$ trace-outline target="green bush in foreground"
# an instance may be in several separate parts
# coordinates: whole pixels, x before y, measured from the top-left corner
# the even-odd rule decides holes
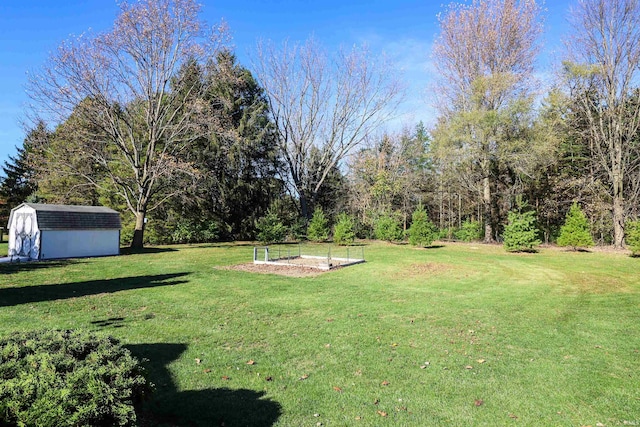
[[[136,424],[136,409],[149,389],[138,361],[113,338],[96,336],[87,332],[46,330],[14,334],[0,341],[0,425],[52,427],[65,426],[132,426]]]
[[[535,247],[542,242],[538,239],[539,231],[536,227],[536,216],[534,211],[519,212],[517,211],[510,211],[508,214],[508,223],[505,227],[503,235],[505,249],[510,252],[533,252]]]
[[[334,226],[333,240],[335,244],[342,245],[347,245],[353,243],[355,239],[354,224],[354,220],[350,216],[345,213],[338,214],[337,223]]]
[[[594,242],[589,230],[589,224],[587,218],[580,208],[577,203],[574,202],[567,214],[564,225],[561,227],[559,236],[557,242],[558,246],[571,246],[574,250],[580,247],[589,247],[594,246]]]
[[[408,230],[409,241],[411,245],[424,247],[431,245],[438,235],[435,225],[429,220],[427,213],[423,207],[419,206],[412,214],[412,223]]]

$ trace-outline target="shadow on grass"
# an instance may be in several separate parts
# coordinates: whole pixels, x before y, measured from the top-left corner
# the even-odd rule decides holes
[[[101,329],[108,328],[120,328],[124,327],[125,321],[126,319],[123,317],[113,317],[101,320],[91,321],[90,323],[95,326]]]
[[[169,364],[178,358],[187,348],[186,344],[159,343],[155,344],[139,344],[126,346],[135,356],[142,360],[148,372],[148,378],[156,387],[149,401],[145,403],[141,416],[141,426],[238,426],[269,427],[275,424],[282,412],[281,404],[264,398],[265,393],[244,389],[233,390],[227,388],[179,391],[168,368]]]
[[[250,247],[263,246],[256,242],[216,242],[214,243],[203,243],[199,244],[185,245],[185,249],[189,249],[194,248],[194,249],[211,248],[228,249],[238,247]]]
[[[426,249],[440,249],[445,247],[445,245],[439,244],[434,244],[436,245],[431,245],[423,247]]]
[[[4,288],[0,289],[0,307],[65,299],[105,293],[112,293],[127,290],[173,285],[186,283],[186,280],[175,280],[190,274],[188,272],[169,274],[141,276],[79,282],[74,283]]]
[[[11,274],[23,271],[29,271],[52,268],[63,267],[79,262],[77,260],[71,259],[62,259],[64,260],[46,261],[40,261],[18,262],[4,263],[0,264],[0,274]]]
[[[120,249],[120,255],[144,254],[151,254],[171,252],[177,252],[178,249],[162,247],[152,247],[134,248],[126,247]]]

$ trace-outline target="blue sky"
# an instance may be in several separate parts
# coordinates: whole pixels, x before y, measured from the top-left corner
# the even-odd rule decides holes
[[[286,38],[290,40],[303,40],[312,35],[329,49],[340,46],[367,43],[373,52],[384,52],[397,62],[408,85],[408,95],[401,108],[402,115],[398,120],[412,125],[421,120],[428,124],[434,119],[434,110],[430,104],[429,85],[433,70],[430,61],[430,48],[438,32],[437,15],[449,1],[385,0],[308,0],[304,1],[282,0],[256,0],[222,1],[200,0],[202,4],[202,18],[212,25],[224,17],[230,27],[236,52],[241,63],[250,68],[250,53],[259,38],[280,41]],[[28,101],[24,89],[28,73],[41,67],[49,54],[64,40],[88,31],[101,32],[110,28],[119,9],[115,0],[0,0],[0,165],[15,152],[15,146],[21,146],[25,133],[22,123]],[[560,48],[560,38],[569,30],[566,22],[568,7],[574,0],[558,0],[546,5],[546,29],[539,72],[542,77],[547,74],[555,54]]]

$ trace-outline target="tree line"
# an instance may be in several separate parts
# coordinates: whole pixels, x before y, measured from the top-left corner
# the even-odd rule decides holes
[[[259,42],[251,69],[239,63],[229,43],[229,29],[223,24],[208,26],[199,17],[199,6],[192,0],[144,0],[123,4],[111,32],[64,41],[28,83],[27,91],[33,101],[33,124],[17,154],[6,161],[0,189],[9,209],[24,201],[107,205],[123,212],[123,240],[135,247],[150,243],[191,242],[256,238],[272,224],[280,224],[278,233],[296,239],[306,237],[311,218],[318,209],[333,223],[352,222],[354,236],[404,238],[417,212],[422,224],[425,215],[439,238],[503,241],[517,218],[539,230],[534,238],[547,243],[558,240],[567,214],[575,204],[583,210],[595,242],[622,248],[637,220],[640,185],[640,3],[635,0],[578,0],[571,11],[572,29],[553,86],[540,93],[535,64],[541,50],[544,16],[541,5],[533,0],[481,0],[447,6],[439,16],[439,31],[431,53],[437,72],[430,94],[439,111],[434,125],[427,128],[421,121],[394,132],[385,127],[404,98],[402,80],[391,62],[361,47],[329,53],[314,38],[300,44]]]

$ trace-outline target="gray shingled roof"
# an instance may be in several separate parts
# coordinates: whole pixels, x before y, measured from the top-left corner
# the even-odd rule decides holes
[[[16,208],[17,209],[22,206],[28,206],[36,210],[38,226],[39,230],[46,230],[111,229],[121,229],[120,214],[116,211],[106,207],[96,206],[54,205],[50,204],[24,203]]]

